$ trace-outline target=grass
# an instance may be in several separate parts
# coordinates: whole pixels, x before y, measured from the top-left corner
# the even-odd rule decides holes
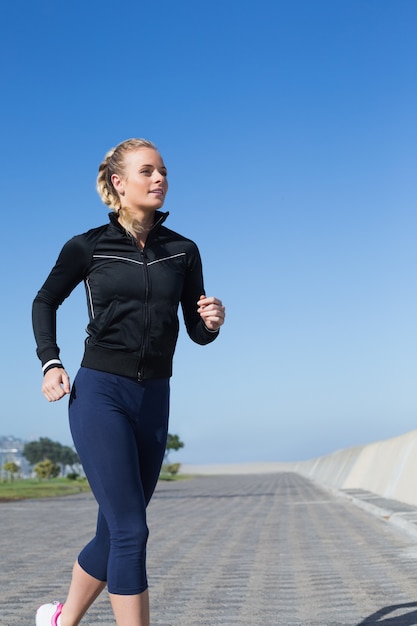
[[[185,480],[191,478],[191,476],[190,475],[180,474],[172,474],[164,472],[161,472],[160,477],[159,475],[159,480],[166,481],[178,481]]]
[[[16,479],[12,482],[0,482],[0,502],[6,502],[27,499],[53,497],[57,497],[76,494],[90,491],[89,485],[86,479],[72,480],[65,478],[55,478],[50,480],[24,479]]]
[[[0,503],[28,499],[34,499],[52,497],[58,497],[86,492],[90,492],[90,487],[86,479],[70,480],[66,478],[56,478],[48,480],[31,479],[16,479],[12,482],[0,482]],[[161,473],[160,480],[169,481],[176,481],[190,478],[190,476],[182,475],[173,475],[166,473]]]

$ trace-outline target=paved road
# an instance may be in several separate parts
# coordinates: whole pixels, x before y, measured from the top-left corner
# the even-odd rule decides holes
[[[417,537],[356,506],[351,500],[334,495],[295,474],[281,473],[272,475],[213,476],[172,483],[160,483],[149,509],[150,538],[148,560],[152,607],[152,626],[356,626],[417,626]],[[34,612],[40,603],[65,597],[71,565],[79,549],[94,531],[96,504],[89,494],[59,499],[0,504],[0,626],[34,626]],[[86,626],[114,626],[108,598],[103,594],[82,623]]]

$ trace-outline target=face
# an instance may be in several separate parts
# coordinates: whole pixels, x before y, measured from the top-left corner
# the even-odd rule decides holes
[[[141,148],[127,153],[125,159],[125,171],[122,177],[115,175],[112,176],[112,183],[119,195],[122,207],[126,207],[133,211],[144,212],[153,211],[163,206],[168,187],[167,176],[167,171],[161,156],[156,150],[149,148]]]

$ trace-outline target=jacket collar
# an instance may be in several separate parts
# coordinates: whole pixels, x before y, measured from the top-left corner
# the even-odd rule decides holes
[[[154,224],[151,231],[154,231],[166,220],[169,215],[169,212],[163,212],[156,210],[154,218]],[[124,228],[118,220],[116,211],[111,211],[108,215],[109,219],[113,226],[115,226],[119,231],[124,233],[126,232]]]

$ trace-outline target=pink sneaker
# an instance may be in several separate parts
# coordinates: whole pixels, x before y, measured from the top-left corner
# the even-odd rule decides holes
[[[51,603],[45,604],[39,607],[36,614],[36,626],[60,626],[61,621],[60,617],[62,610],[63,604],[55,601]]]

